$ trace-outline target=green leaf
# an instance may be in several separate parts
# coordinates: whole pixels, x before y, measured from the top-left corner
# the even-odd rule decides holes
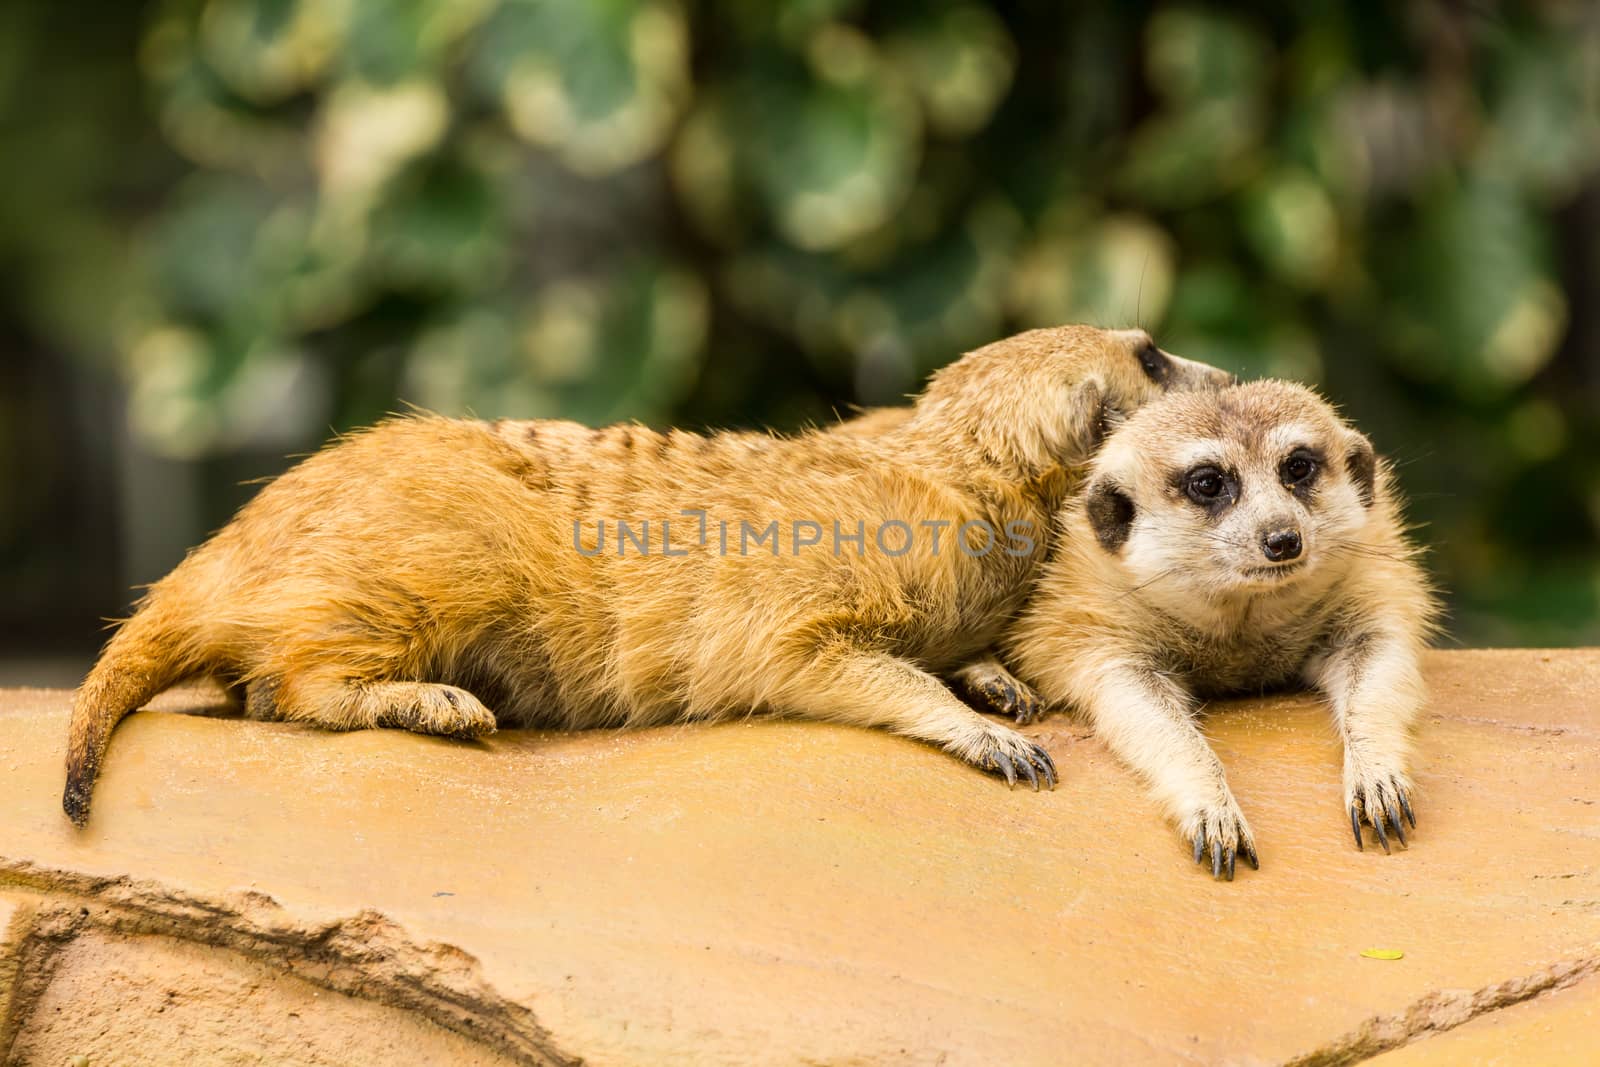
[[[1448,382],[1452,391],[1471,396],[1491,396],[1511,391],[1537,373],[1553,355],[1567,323],[1566,301],[1551,272],[1547,223],[1533,212],[1515,187],[1499,179],[1476,175],[1460,186],[1440,188],[1428,199],[1417,233],[1396,233],[1378,246],[1375,273],[1383,280],[1402,369],[1419,378]]]
[[[263,299],[254,257],[258,233],[276,205],[274,199],[255,182],[216,175],[202,175],[191,180],[179,193],[158,230],[154,247],[156,280],[165,307],[179,318],[218,323],[237,316],[240,309]]]
[[[444,158],[419,165],[401,178],[374,211],[370,223],[369,268],[384,285],[398,289],[445,294],[478,291],[495,284],[507,264],[498,189],[485,176],[456,159]]]
[[[499,102],[515,132],[530,143],[552,148],[573,171],[592,176],[608,174],[653,156],[664,144],[689,97],[687,28],[680,7],[665,0],[610,0],[604,4],[579,0],[505,0],[476,42],[470,74],[480,93]]]
[[[862,43],[841,29],[820,51],[829,51],[831,65],[810,76],[791,67],[753,74],[722,94],[744,186],[751,188],[779,232],[795,247],[809,251],[834,250],[884,224],[905,201],[921,151],[921,124],[914,98],[885,73],[870,48],[841,61],[839,54]]]
[[[1004,22],[989,10],[971,3],[932,7],[912,23],[890,34],[885,41],[886,54],[899,71],[916,89],[931,129],[943,137],[964,138],[986,125],[1012,83],[1017,51]]]
[[[1271,57],[1270,47],[1260,33],[1243,21],[1212,11],[1179,7],[1159,9],[1149,21],[1146,36],[1146,71],[1152,85],[1173,107],[1186,108],[1205,101],[1254,96],[1263,90]]]
[[[1282,169],[1258,179],[1245,196],[1242,217],[1242,229],[1259,256],[1278,277],[1298,286],[1312,288],[1325,284],[1338,265],[1341,249],[1339,222],[1332,203],[1322,186],[1302,170]]]

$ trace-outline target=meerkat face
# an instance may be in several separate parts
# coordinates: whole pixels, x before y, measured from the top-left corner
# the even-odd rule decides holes
[[[1136,583],[1150,586],[1154,595],[1212,600],[1236,594],[1260,595],[1295,588],[1345,561],[1368,519],[1374,498],[1376,462],[1370,442],[1341,421],[1328,404],[1306,388],[1280,381],[1260,381],[1213,392],[1170,397],[1139,411],[1109,440],[1095,466],[1083,511],[1100,545],[1117,559]]]
[[[1032,330],[978,349],[935,375],[918,409],[974,429],[990,450],[1029,466],[1083,462],[1106,433],[1147,402],[1168,393],[1221,388],[1236,381],[1231,373],[1162,351],[1144,330],[1109,330],[1079,325]]]

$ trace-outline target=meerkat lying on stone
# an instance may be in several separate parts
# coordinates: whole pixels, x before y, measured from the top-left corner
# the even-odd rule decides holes
[[[975,691],[995,707],[1030,719],[1037,709],[1029,684],[1049,702],[1083,710],[1100,739],[1147,781],[1192,846],[1195,862],[1209,858],[1213,876],[1233,877],[1236,854],[1258,866],[1253,834],[1193,716],[1200,698],[1304,683],[1325,694],[1344,745],[1344,801],[1359,848],[1365,820],[1387,853],[1389,830],[1405,844],[1402,813],[1414,829],[1409,727],[1425,701],[1417,660],[1436,617],[1437,605],[1405,534],[1391,468],[1311,390],[1280,381],[1258,381],[1218,391],[1167,397],[1136,412],[1109,438],[1092,464],[1084,497],[1064,510],[1052,553],[1020,618],[1001,639],[1003,655],[1022,683],[991,662],[971,667]]]
[[[470,738],[504,725],[640,725],[767,713],[880,727],[929,742],[984,770],[1053,784],[1056,770],[1044,749],[960,703],[931,672],[955,667],[988,647],[1021,604],[1069,477],[1099,443],[1103,426],[1165,391],[1222,385],[1231,375],[1160,352],[1143,332],[1067,327],[1029,332],[972,352],[937,374],[910,410],[867,434],[813,432],[789,438],[750,433],[659,433],[632,424],[596,430],[561,421],[487,423],[434,417],[398,418],[341,441],[281,476],[151,590],[112,639],[77,694],[70,725],[64,810],[81,825],[114,724],[162,689],[190,676],[213,675],[244,695],[247,714],[344,730],[386,726]]]

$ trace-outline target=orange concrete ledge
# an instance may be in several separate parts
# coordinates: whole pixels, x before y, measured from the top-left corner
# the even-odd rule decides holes
[[[384,731],[345,735],[192,714],[137,714],[118,730],[88,830],[75,832],[58,808],[67,692],[0,690],[0,1058],[9,1063],[163,1064],[176,1062],[327,1064],[455,1063],[728,1064],[1258,1063],[1461,1062],[1537,1047],[1542,1063],[1593,1055],[1600,965],[1600,651],[1432,653],[1426,664],[1435,699],[1421,729],[1416,832],[1409,852],[1355,852],[1339,798],[1339,746],[1314,699],[1295,696],[1218,707],[1207,727],[1259,839],[1263,866],[1226,885],[1203,875],[1135,782],[1070,718],[1052,717],[1028,731],[1048,744],[1065,778],[1055,793],[1013,792],[924,747],[877,732],[773,722],[576,735],[507,732],[475,745]],[[171,693],[158,708],[201,711],[208,696]],[[1401,960],[1363,959],[1367,948],[1400,949]]]

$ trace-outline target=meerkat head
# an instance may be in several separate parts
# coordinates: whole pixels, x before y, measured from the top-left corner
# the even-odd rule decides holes
[[[1263,380],[1212,392],[1170,396],[1135,413],[1107,442],[1093,466],[1082,512],[1101,548],[1154,596],[1209,601],[1238,594],[1259,595],[1294,588],[1320,574],[1326,576],[1349,556],[1383,488],[1372,446],[1311,390],[1287,382]]]
[[[988,456],[1027,469],[1084,462],[1108,431],[1147,402],[1166,393],[1219,388],[1235,381],[1233,374],[1161,351],[1144,330],[1109,330],[1080,325],[1031,330],[975,350],[936,374],[915,407],[919,425],[947,430],[976,443]]]

